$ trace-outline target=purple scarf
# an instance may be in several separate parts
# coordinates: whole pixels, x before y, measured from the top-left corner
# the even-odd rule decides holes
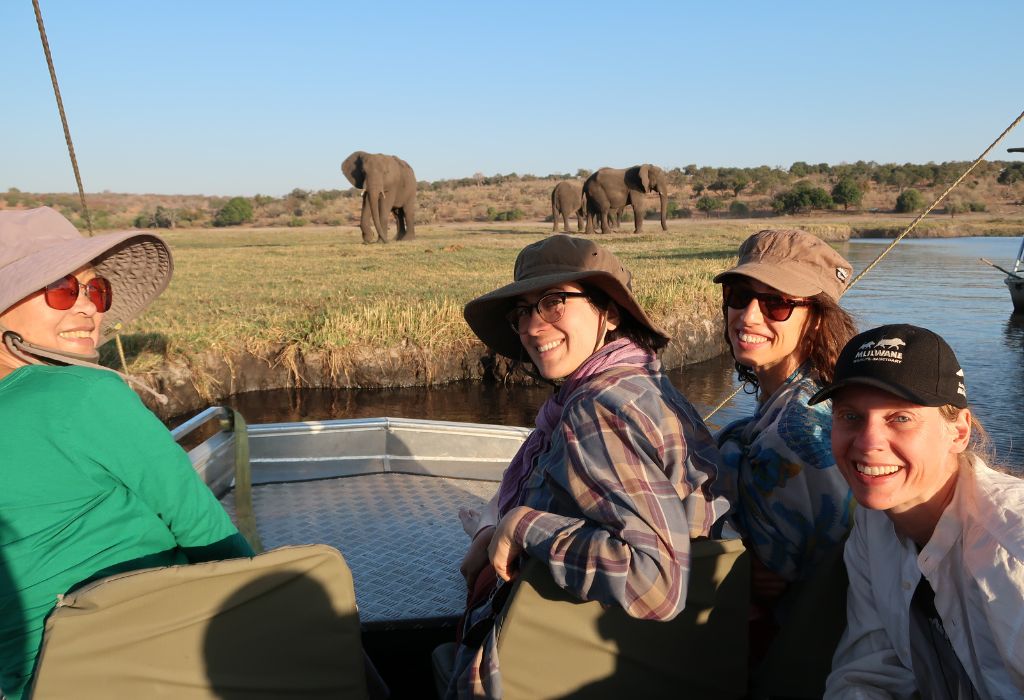
[[[525,482],[532,470],[535,459],[549,447],[551,435],[560,421],[565,402],[575,391],[591,377],[615,366],[644,366],[653,361],[654,355],[627,338],[620,338],[605,345],[583,362],[573,373],[568,376],[557,392],[542,405],[536,419],[536,428],[523,444],[504,472],[499,490],[498,505],[500,517],[520,503]]]

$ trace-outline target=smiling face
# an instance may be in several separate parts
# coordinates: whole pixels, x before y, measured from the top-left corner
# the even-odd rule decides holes
[[[519,335],[522,344],[539,373],[546,379],[559,379],[567,376],[577,369],[597,349],[599,342],[603,345],[603,334],[617,327],[618,313],[613,303],[607,312],[598,311],[585,297],[568,297],[565,301],[562,317],[552,323],[545,322],[535,310],[522,322]],[[542,297],[553,292],[583,292],[585,288],[575,283],[565,283],[521,296],[516,301],[516,305],[534,305]],[[608,316],[602,333],[601,318],[605,312]]]
[[[41,290],[15,304],[0,315],[0,322],[6,328],[16,332],[28,343],[64,352],[89,355],[95,352],[99,344],[100,325],[104,314],[98,310],[82,289],[72,307],[66,310],[52,309],[46,302]],[[10,369],[23,366],[24,362],[10,354],[4,347],[0,345],[0,365]],[[95,271],[87,266],[75,271],[74,275],[82,285],[96,277]]]
[[[744,309],[727,308],[727,330],[734,357],[737,362],[752,369],[765,396],[769,395],[787,379],[808,356],[808,348],[803,338],[812,313],[809,306],[800,306],[793,308],[791,316],[785,321],[774,321],[762,314],[758,300],[752,299]],[[746,286],[758,293],[774,294],[787,298],[781,292],[752,278],[740,277],[728,283],[735,287]]]
[[[924,531],[928,537],[955,489],[958,455],[967,448],[970,435],[970,411],[963,408],[952,422],[942,416],[939,408],[920,406],[873,387],[851,385],[837,392],[833,398],[832,450],[839,468],[850,485],[859,504],[867,508],[886,511],[900,530],[907,534]]]

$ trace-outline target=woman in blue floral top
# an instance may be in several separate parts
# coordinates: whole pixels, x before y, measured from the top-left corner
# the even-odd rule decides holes
[[[714,281],[722,284],[725,336],[735,360],[739,378],[756,392],[758,404],[754,415],[726,426],[717,437],[727,474],[736,481],[736,498],[730,519],[753,553],[753,603],[769,616],[792,583],[809,578],[817,565],[843,543],[852,523],[853,502],[848,485],[835,466],[830,447],[831,407],[823,404],[808,406],[808,399],[831,379],[838,352],[856,331],[852,318],[836,304],[851,277],[851,265],[824,241],[800,230],[761,230],[740,246],[738,265],[716,276]]]

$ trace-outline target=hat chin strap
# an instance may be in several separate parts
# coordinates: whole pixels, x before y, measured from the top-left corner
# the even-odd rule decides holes
[[[99,355],[97,351],[87,354],[72,353],[39,346],[24,340],[18,333],[0,325],[4,346],[11,355],[27,364],[47,364],[72,365],[108,371],[117,375],[130,385],[137,389],[141,388],[149,393],[162,405],[168,403],[168,397],[154,390],[139,380],[113,369],[98,364]]]
[[[3,343],[7,350],[15,357],[28,364],[48,364],[45,360],[62,364],[70,364],[89,367],[95,367],[99,356],[98,352],[87,354],[70,353],[40,346],[24,340],[18,333],[0,326],[3,333]]]

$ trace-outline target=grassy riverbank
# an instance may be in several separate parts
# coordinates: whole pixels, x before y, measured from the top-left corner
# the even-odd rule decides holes
[[[387,245],[362,245],[357,231],[345,228],[236,230],[222,232],[178,230],[165,235],[174,252],[176,267],[171,287],[131,331],[131,336],[158,354],[187,356],[203,350],[243,349],[258,352],[281,342],[303,348],[385,347],[405,342],[431,348],[471,339],[471,334],[462,319],[463,302],[509,280],[516,252],[547,232],[527,225],[509,228],[472,226],[422,226],[416,241]],[[666,316],[681,304],[706,303],[711,299],[710,277],[726,263],[750,227],[714,226],[704,230],[635,236],[624,234],[601,238],[635,270],[638,298],[657,315]]]
[[[164,233],[175,255],[175,275],[167,292],[123,334],[130,370],[173,394],[187,394],[167,410],[188,410],[234,392],[295,384],[311,386],[382,386],[431,383],[479,376],[481,348],[462,319],[463,302],[509,281],[515,255],[525,245],[549,234],[549,224],[516,223],[427,225],[418,228],[417,240],[386,245],[363,245],[357,228],[346,227],[197,230],[178,229]],[[673,221],[665,234],[655,222],[646,222],[644,234],[620,233],[598,237],[634,271],[636,296],[655,319],[683,337],[671,356],[675,364],[713,354],[718,332],[718,291],[710,278],[733,262],[738,243],[759,228],[798,225],[832,241],[848,238],[856,221],[801,219]],[[113,343],[103,349],[105,364],[116,364]],[[702,351],[685,347],[704,344]]]

